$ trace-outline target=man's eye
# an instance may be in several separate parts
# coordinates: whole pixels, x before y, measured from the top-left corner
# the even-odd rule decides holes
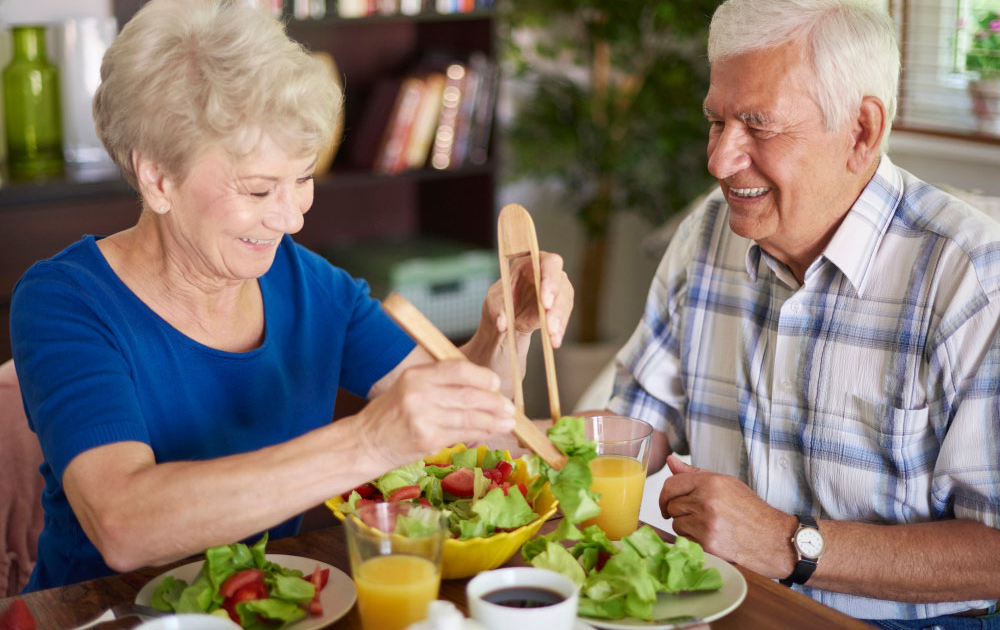
[[[259,198],[265,198],[269,195],[270,191],[265,191],[261,192],[255,192],[249,193],[253,196]]]

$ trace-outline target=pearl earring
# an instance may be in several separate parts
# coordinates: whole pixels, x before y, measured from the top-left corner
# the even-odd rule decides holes
[[[159,213],[161,214],[165,214],[168,210],[167,206],[163,205],[161,205],[158,210]]]

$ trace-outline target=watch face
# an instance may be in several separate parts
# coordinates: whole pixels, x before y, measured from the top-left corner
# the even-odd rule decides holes
[[[824,540],[818,529],[806,527],[799,530],[795,539],[795,544],[802,556],[812,559],[817,559],[822,553],[824,549]]]

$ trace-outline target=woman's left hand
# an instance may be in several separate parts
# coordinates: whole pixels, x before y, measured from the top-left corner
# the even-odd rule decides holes
[[[545,311],[548,332],[554,348],[561,345],[574,300],[574,290],[563,268],[563,258],[556,253],[539,252],[542,304]],[[532,267],[527,256],[514,261],[510,268],[511,283],[514,306],[515,331],[526,336],[541,327],[541,321],[538,311]],[[505,334],[508,326],[504,305],[502,285],[500,280],[490,287],[483,305],[483,322],[493,322],[497,333]]]

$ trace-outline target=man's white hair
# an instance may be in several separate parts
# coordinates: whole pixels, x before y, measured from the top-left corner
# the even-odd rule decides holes
[[[881,100],[886,110],[887,122],[881,145],[882,151],[886,150],[889,131],[896,111],[900,66],[900,56],[892,20],[883,9],[869,0],[727,0],[715,12],[711,22],[708,46],[709,62],[748,52],[772,48],[794,41],[803,41],[811,52],[815,81],[810,93],[823,114],[827,130],[840,129],[856,112],[864,96],[874,96]]]

